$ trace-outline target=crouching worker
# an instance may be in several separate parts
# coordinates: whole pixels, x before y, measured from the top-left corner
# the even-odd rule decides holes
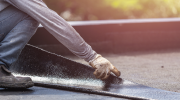
[[[116,70],[118,69],[112,65],[109,61],[98,54],[91,48],[91,46],[86,43],[82,38],[75,30],[72,26],[71,26],[55,12],[49,9],[46,5],[42,0],[0,0],[0,88],[28,88],[33,86],[34,84],[31,79],[32,78],[26,77],[17,77],[13,76],[9,69],[12,63],[16,61],[22,50],[27,43],[36,31],[40,22],[44,27],[44,28],[50,32],[55,38],[69,49],[72,53],[88,62],[95,70],[94,74],[97,78],[102,79],[107,79],[111,72],[113,72],[116,76],[120,76],[120,71]]]

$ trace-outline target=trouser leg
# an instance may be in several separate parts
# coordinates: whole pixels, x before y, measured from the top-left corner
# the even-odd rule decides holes
[[[12,6],[9,7],[5,9],[1,12],[0,13],[0,65],[5,65],[8,70],[12,63],[16,61],[19,55],[24,47],[37,30],[39,23],[35,20],[29,16],[25,13],[19,10]]]

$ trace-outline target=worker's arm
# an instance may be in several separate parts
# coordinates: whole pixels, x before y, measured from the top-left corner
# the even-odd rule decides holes
[[[40,0],[4,0],[13,5],[22,11],[26,13],[35,19],[40,23],[41,23],[43,27],[47,30],[60,42],[65,46],[73,53],[79,57],[86,60],[87,61],[89,61],[95,57],[96,53],[81,37],[75,30],[71,25],[70,25],[62,18],[55,12],[47,7],[45,3]]]
[[[79,57],[86,60],[88,62],[93,62],[97,55],[97,54],[91,47],[91,46],[86,43],[82,38],[75,30],[71,25],[70,25],[62,18],[55,12],[48,8],[45,3],[41,0],[3,0],[5,1],[16,7],[22,11],[26,13],[35,19],[40,23],[41,23],[43,27],[47,30],[60,42],[65,46],[73,53]],[[105,67],[98,67],[99,70],[99,68],[101,69]],[[103,65],[103,64],[104,63],[100,64]],[[106,77],[105,75],[104,77]],[[110,65],[109,66],[110,68]],[[102,78],[102,75],[101,76]]]

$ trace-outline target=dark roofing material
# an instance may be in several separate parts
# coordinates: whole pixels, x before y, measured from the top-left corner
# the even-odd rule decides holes
[[[3,100],[128,100],[126,99],[113,97],[107,96],[98,95],[94,94],[89,94],[80,92],[76,92],[64,90],[48,88],[38,87],[35,86],[29,89],[20,90],[10,89],[6,89],[0,88],[0,99]]]
[[[176,100],[180,99],[180,94],[178,93],[167,91],[162,90],[145,86],[138,84],[119,78],[116,77],[112,75],[106,80],[104,80],[96,79],[93,74],[94,69],[86,65],[72,61],[59,55],[53,54],[36,47],[29,45],[27,45],[22,52],[18,60],[13,66],[11,69],[15,73],[17,73],[23,75],[28,75],[32,77],[32,79],[37,83],[34,85],[60,89],[64,89],[89,93],[96,94],[111,96],[129,99],[146,99],[144,98],[152,99],[165,100],[163,99],[170,100]]]

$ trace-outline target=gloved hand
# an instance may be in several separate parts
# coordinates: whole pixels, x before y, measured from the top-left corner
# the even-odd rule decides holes
[[[103,79],[107,79],[112,71],[116,76],[120,77],[118,76],[120,76],[120,71],[118,71],[118,69],[112,65],[109,61],[101,56],[102,55],[97,54],[95,58],[89,62],[90,65],[95,69],[96,69],[94,73],[94,76],[95,74],[96,78]]]

